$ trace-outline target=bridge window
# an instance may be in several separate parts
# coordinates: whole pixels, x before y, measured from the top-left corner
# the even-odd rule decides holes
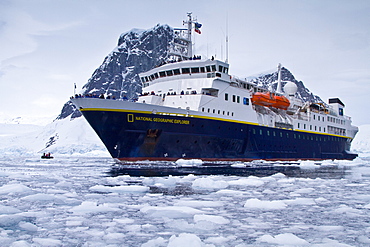
[[[207,72],[211,72],[211,67],[210,66],[206,66],[206,70]]]
[[[212,72],[215,72],[216,70],[216,66],[214,65],[211,66]]]
[[[180,69],[175,69],[173,70],[174,74],[175,75],[179,75],[180,73]]]
[[[219,72],[223,72],[223,66],[219,65]]]
[[[162,72],[159,72],[159,76],[161,77],[165,77],[166,76],[164,71],[160,71]]]
[[[195,68],[191,68],[191,73],[199,73],[199,67],[193,67]]]
[[[190,73],[190,69],[188,68],[182,68],[182,74],[189,74]]]
[[[204,67],[200,67],[200,72],[203,73],[205,72],[205,68]]]
[[[172,76],[173,75],[173,71],[171,70],[167,71],[166,72],[167,77],[168,76]]]

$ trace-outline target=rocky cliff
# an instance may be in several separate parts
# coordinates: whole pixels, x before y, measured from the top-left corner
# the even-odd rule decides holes
[[[320,103],[324,103],[320,97],[316,95],[313,94],[309,89],[305,87],[304,83],[301,81],[296,80],[294,76],[287,68],[283,67],[281,68],[281,72],[282,88],[288,82],[292,82],[296,84],[298,88],[295,96],[300,99],[304,101],[307,101]],[[277,87],[277,83],[278,73],[277,71],[275,72],[263,74],[255,77],[250,77],[247,81],[251,81],[257,84],[258,86],[266,89],[275,91]]]
[[[141,84],[138,74],[149,70],[162,63],[167,59],[169,50],[173,43],[174,39],[174,32],[172,28],[167,25],[158,25],[151,29],[147,30],[134,29],[121,35],[118,40],[118,45],[104,60],[102,64],[94,72],[92,76],[84,86],[82,94],[102,94],[114,96],[117,98],[121,98],[125,96],[130,99],[136,98],[141,91]],[[71,115],[72,118],[81,116],[81,114],[69,100],[63,107],[62,111],[58,118],[61,119]]]

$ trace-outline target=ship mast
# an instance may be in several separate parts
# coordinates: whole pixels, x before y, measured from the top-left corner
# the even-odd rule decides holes
[[[192,12],[188,12],[187,14],[188,18],[187,25],[188,29],[187,27],[187,38],[189,42],[188,45],[188,54],[187,54],[189,58],[191,58],[193,54],[192,53],[192,24],[193,24],[192,17]]]
[[[281,77],[281,65],[279,62],[278,67],[278,79],[276,93],[282,94],[284,92],[282,92]]]

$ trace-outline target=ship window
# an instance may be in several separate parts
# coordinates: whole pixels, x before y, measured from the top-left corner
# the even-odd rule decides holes
[[[220,114],[220,110],[218,110],[218,114]]]
[[[200,72],[203,73],[205,72],[205,68],[204,67],[200,67]]]
[[[166,72],[167,77],[168,76],[172,76],[173,75],[173,71],[171,70],[167,71]]]
[[[300,123],[298,123],[298,128],[300,128]]]
[[[240,96],[237,96],[237,103],[240,103]]]
[[[321,131],[321,127],[319,127],[319,131]]]
[[[232,116],[234,116],[234,113],[232,111]]]
[[[269,136],[270,135],[270,131],[267,130],[267,135]]]
[[[227,116],[229,116],[229,112],[227,112]]]
[[[280,137],[284,136],[283,135],[281,131],[280,133]]]
[[[304,129],[306,129],[306,124],[304,124]]]
[[[159,78],[158,73],[154,73],[155,78],[158,79]]]
[[[204,112],[204,106],[202,109],[202,112]]]
[[[199,73],[199,67],[193,67],[195,68],[191,68],[191,73]]]
[[[164,71],[160,71],[162,72],[159,72],[159,76],[161,77],[165,77],[166,76]]]
[[[232,101],[235,102],[236,100],[236,95],[233,95],[232,97]]]
[[[217,78],[218,77],[221,77],[221,74],[220,73],[216,73]]]
[[[175,75],[179,75],[180,73],[180,69],[175,69],[173,70],[174,74]]]
[[[315,120],[315,115],[313,115],[313,119]]]
[[[252,130],[253,134],[257,134],[256,133],[255,129]]]
[[[312,125],[310,125],[310,130],[312,130]]]
[[[215,109],[213,109],[213,113],[215,113]]]
[[[276,136],[276,132],[274,130],[273,132],[273,136],[275,137]]]
[[[219,72],[223,72],[223,66],[219,65]]]
[[[324,133],[325,131],[325,126],[324,128]]]
[[[225,111],[223,111],[223,115],[225,115]]]
[[[249,98],[244,97],[243,100],[243,104],[245,105],[249,105]]]
[[[182,68],[182,74],[189,74],[190,73],[190,69],[188,68]]]
[[[150,75],[150,77],[153,81],[155,79],[154,75],[152,75],[154,74]]]
[[[216,66],[214,65],[211,66],[213,72],[217,71],[216,70]]]
[[[207,72],[211,72],[211,67],[210,66],[206,66],[206,70]]]
[[[142,83],[146,82],[144,81],[146,80],[142,77],[140,78]]]
[[[225,93],[225,100],[228,101],[228,93]]]
[[[315,132],[317,130],[317,126],[315,126]]]
[[[208,108],[208,113],[210,113],[210,108]]]
[[[320,116],[318,116],[318,121],[320,121]]]

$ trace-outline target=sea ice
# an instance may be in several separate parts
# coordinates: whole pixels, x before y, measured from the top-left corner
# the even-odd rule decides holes
[[[166,247],[204,247],[206,246],[198,236],[194,234],[182,233],[177,236],[173,235],[169,240],[168,246]]]
[[[18,193],[19,194],[27,193],[33,190],[30,189],[30,188],[21,184],[7,184],[0,187],[0,194]]]
[[[273,210],[277,210],[284,209],[288,206],[287,205],[284,201],[275,200],[269,201],[262,201],[256,198],[251,198],[253,199],[248,199],[244,205],[245,208],[254,209]]]
[[[228,187],[230,185],[225,181],[216,181],[211,178],[207,177],[203,178],[199,178],[194,181],[192,185],[193,188],[196,189],[224,189]]]
[[[90,188],[91,191],[94,191],[106,193],[144,193],[148,191],[149,189],[148,187],[144,186],[135,185],[125,186],[126,185],[118,186],[110,186],[96,185]]]
[[[81,205],[74,207],[68,211],[74,212],[72,213],[77,214],[83,214],[96,213],[100,213],[114,211],[120,211],[120,209],[118,208],[113,208],[108,206],[104,204],[100,205],[97,204],[97,202],[89,201],[85,201],[81,203]]]
[[[287,246],[306,246],[310,243],[303,239],[298,237],[295,235],[291,233],[285,233],[283,234],[279,234],[275,236],[268,235],[264,235],[258,238],[257,241],[258,242],[266,242],[266,243],[282,245]]]
[[[200,210],[185,206],[162,206],[164,207],[158,206],[146,206],[142,208],[141,207],[140,211],[145,214],[146,214],[151,217],[157,217],[178,218],[185,218],[192,217],[194,216],[192,215],[205,213],[206,212]]]
[[[233,186],[262,186],[264,183],[264,181],[257,177],[253,176],[249,176],[248,178],[242,178],[234,181],[230,181],[229,184]]]
[[[190,159],[186,160],[184,159],[180,159],[175,162],[176,164],[177,165],[182,167],[186,167],[201,166],[203,163],[203,161],[199,159]]]
[[[203,215],[194,215],[194,222],[207,221],[217,224],[229,224],[230,222],[229,220],[222,216],[212,215],[207,215],[201,214]]]

